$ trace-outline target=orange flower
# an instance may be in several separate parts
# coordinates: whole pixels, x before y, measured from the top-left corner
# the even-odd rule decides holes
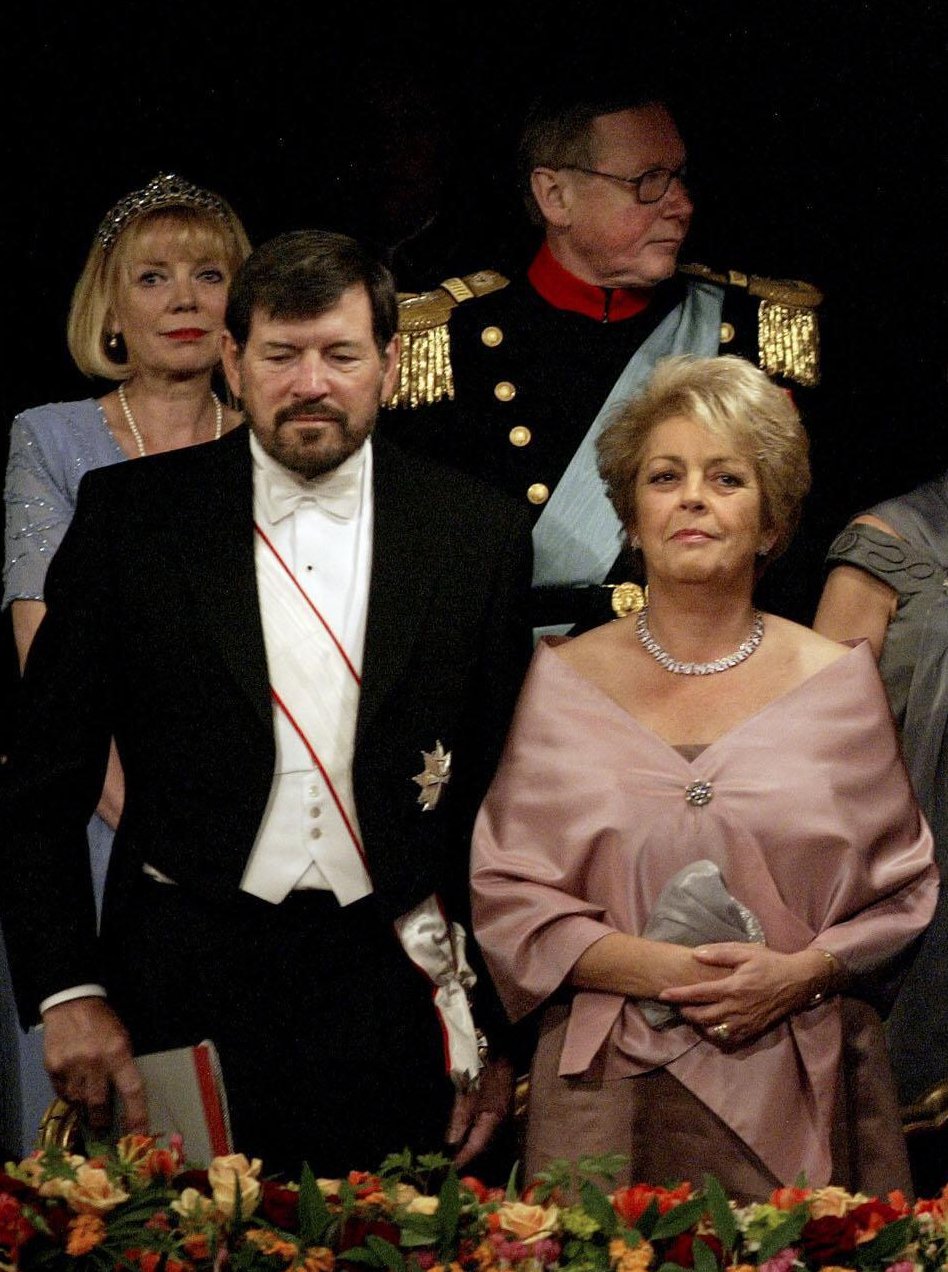
[[[807,1200],[811,1195],[811,1190],[789,1186],[775,1189],[770,1196],[770,1204],[781,1210],[789,1210]]]
[[[331,1249],[324,1247],[310,1247],[305,1251],[300,1267],[303,1272],[333,1272],[335,1265],[335,1255]]]
[[[487,1242],[482,1242],[475,1247],[472,1253],[472,1257],[476,1262],[479,1272],[486,1272],[494,1266],[496,1257],[493,1247]]]
[[[88,1253],[102,1242],[105,1238],[107,1230],[104,1221],[96,1215],[90,1214],[81,1214],[67,1224],[69,1233],[66,1245],[66,1253],[77,1258]]]
[[[144,1159],[155,1145],[156,1137],[152,1135],[134,1134],[128,1134],[120,1138],[116,1145],[116,1150],[119,1161],[125,1166],[130,1167],[135,1166]]]
[[[610,1241],[609,1248],[610,1258],[613,1262],[617,1272],[646,1272],[652,1262],[654,1251],[650,1243],[644,1240],[635,1246],[631,1246],[624,1240],[620,1238],[615,1238]]]
[[[279,1237],[276,1232],[268,1229],[251,1229],[246,1232],[246,1239],[258,1247],[265,1255],[283,1258],[287,1263],[292,1263],[299,1253],[296,1244]]]
[[[62,1194],[71,1209],[81,1214],[102,1214],[108,1212],[129,1199],[129,1193],[111,1181],[104,1169],[85,1164],[77,1167],[75,1181],[66,1181],[67,1185]]]
[[[560,1210],[555,1206],[528,1205],[518,1201],[502,1203],[497,1212],[499,1225],[502,1230],[521,1242],[530,1243],[549,1236],[555,1230]]]
[[[188,1257],[196,1262],[211,1260],[211,1249],[206,1233],[200,1232],[194,1232],[185,1236],[182,1242],[183,1248]]]
[[[650,1204],[654,1201],[662,1215],[679,1204],[689,1199],[692,1191],[690,1182],[685,1181],[673,1189],[642,1184],[635,1184],[617,1189],[612,1199],[613,1208],[629,1227],[634,1227]]]
[[[143,1161],[140,1168],[148,1180],[169,1182],[178,1168],[179,1163],[171,1149],[157,1148],[151,1151]]]
[[[923,1199],[916,1202],[915,1209],[916,1214],[930,1213],[936,1221],[943,1223],[948,1222],[948,1185],[945,1185],[940,1195],[932,1199]]]
[[[324,1247],[308,1247],[304,1253],[300,1266],[301,1272],[333,1272],[335,1265],[335,1255],[331,1249]]]

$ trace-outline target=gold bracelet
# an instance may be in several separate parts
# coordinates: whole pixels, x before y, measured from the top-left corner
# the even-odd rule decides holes
[[[817,947],[813,947],[823,956],[828,965],[828,976],[823,988],[816,990],[809,999],[806,1005],[807,1009],[815,1007],[824,1001],[834,978],[839,970],[839,961],[830,951]]]

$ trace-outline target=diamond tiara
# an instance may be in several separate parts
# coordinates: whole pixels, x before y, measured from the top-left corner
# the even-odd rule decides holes
[[[180,206],[205,210],[225,222],[229,220],[229,209],[222,199],[212,192],[201,188],[174,174],[162,173],[153,178],[143,189],[127,194],[109,210],[98,227],[96,237],[104,249],[108,250],[128,223],[143,214],[164,207]]]

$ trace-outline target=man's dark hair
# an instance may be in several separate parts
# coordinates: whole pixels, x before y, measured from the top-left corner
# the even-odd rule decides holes
[[[280,235],[255,249],[236,273],[230,287],[225,318],[227,328],[240,349],[248,342],[253,311],[260,308],[269,318],[303,320],[319,316],[334,306],[349,287],[364,285],[371,303],[373,338],[382,354],[397,331],[397,305],[394,281],[388,268],[356,240],[338,233],[319,230],[300,230]]]
[[[555,92],[536,99],[529,108],[521,131],[518,150],[518,170],[521,190],[528,213],[535,224],[544,224],[531,190],[531,175],[537,167],[559,168],[572,166],[593,167],[594,158],[591,148],[592,122],[599,116],[656,105],[670,105],[664,85],[640,82],[635,89],[623,88],[570,96]]]

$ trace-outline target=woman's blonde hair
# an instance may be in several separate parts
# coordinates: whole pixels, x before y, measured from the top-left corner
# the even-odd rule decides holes
[[[252,250],[245,230],[233,210],[218,196],[214,196],[222,211],[193,206],[169,204],[146,210],[127,219],[117,237],[107,246],[96,236],[73,294],[67,325],[67,343],[75,364],[85,375],[125,381],[132,372],[123,340],[119,337],[116,348],[109,348],[110,327],[117,288],[124,269],[144,234],[160,223],[172,225],[180,236],[180,243],[198,256],[222,254],[231,277]]]
[[[717,357],[678,356],[661,360],[642,394],[622,406],[597,441],[599,469],[615,511],[626,530],[635,525],[636,481],[647,441],[655,427],[678,415],[692,420],[721,437],[752,462],[762,494],[762,527],[776,538],[765,559],[771,560],[786,549],[798,524],[803,500],[810,487],[809,441],[789,393],[772,382],[763,372],[742,358],[728,355]]]

